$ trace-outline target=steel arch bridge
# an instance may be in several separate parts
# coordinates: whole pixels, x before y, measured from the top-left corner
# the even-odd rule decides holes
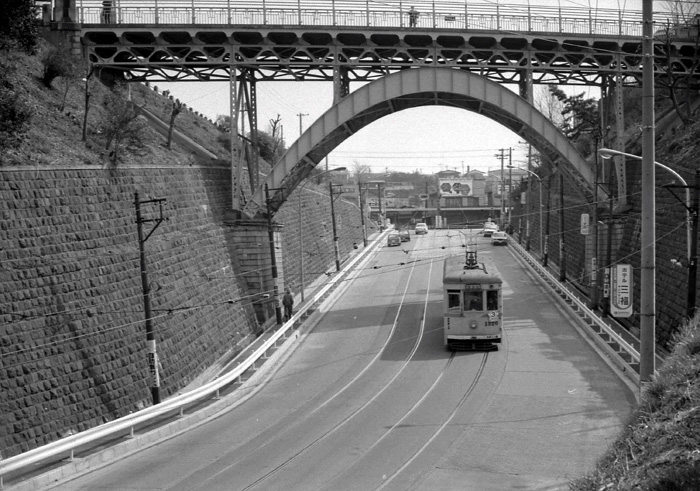
[[[560,168],[569,179],[579,187],[590,202],[593,198],[585,192],[595,177],[589,165],[570,142],[549,120],[522,97],[501,85],[465,71],[438,67],[406,70],[388,75],[351,93],[334,105],[312,124],[288,150],[268,175],[263,186],[259,187],[245,206],[243,212],[248,217],[261,216],[268,208],[275,213],[299,183],[337,146],[362,128],[383,117],[402,110],[429,105],[441,105],[463,109],[483,115],[501,124],[528,141],[546,158]],[[264,192],[264,185],[272,192],[267,200]]]
[[[447,75],[434,76],[432,98],[420,98],[416,105],[451,104],[478,112],[511,128],[570,171],[566,173],[583,187],[584,194],[590,194],[593,181],[581,158],[577,157],[558,140],[544,143],[541,131],[555,138],[550,128],[530,126],[540,122],[533,106],[526,115],[523,102],[532,98],[532,84],[589,84],[603,88],[603,104],[615,108],[618,134],[622,134],[621,87],[641,83],[641,11],[554,6],[506,5],[451,0],[410,2],[422,12],[415,25],[408,24],[408,4],[401,0],[374,2],[367,0],[163,0],[112,0],[55,0],[52,27],[76,32],[87,60],[95,67],[123,72],[130,81],[230,81],[232,133],[232,152],[233,210],[258,214],[261,201],[256,152],[243,152],[237,124],[244,105],[253,138],[257,134],[256,83],[261,81],[308,80],[333,81],[335,108],[328,113],[341,114],[340,104],[350,95],[350,82],[379,82],[389,76],[410,91],[412,76],[398,76],[406,70],[420,68],[420,81],[429,67],[437,74],[448,68],[466,75],[468,87],[476,87],[475,76],[498,84],[517,83],[523,99],[517,103],[517,123],[513,122],[511,113],[491,100],[481,100],[474,94],[456,94],[445,87]],[[321,154],[333,148],[358,125],[368,124],[368,115],[357,112],[351,118],[345,108],[341,113],[349,118],[342,130],[334,127],[316,143],[298,141],[276,166],[269,187],[292,186],[272,199],[275,210]],[[658,42],[657,73],[695,76],[698,50],[694,40],[673,39],[662,50]],[[240,185],[243,153],[254,156],[248,163],[251,200],[247,200]],[[617,166],[619,197],[626,196],[624,166]],[[489,98],[510,97],[492,85],[481,83]],[[388,106],[406,106],[408,99],[397,94]],[[624,151],[624,142],[619,141],[611,146]],[[289,176],[280,176],[280,169],[287,169]],[[656,18],[666,19],[668,14],[656,14]],[[293,154],[301,160],[290,163]]]

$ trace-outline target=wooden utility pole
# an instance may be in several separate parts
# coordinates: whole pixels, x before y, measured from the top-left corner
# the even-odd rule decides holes
[[[161,403],[160,392],[159,364],[156,347],[156,339],[151,317],[150,286],[148,282],[145,251],[144,247],[145,243],[161,223],[168,219],[163,217],[162,205],[166,202],[166,199],[154,199],[146,201],[140,201],[138,192],[135,192],[135,202],[136,218],[140,256],[140,268],[143,294],[147,348],[147,360],[151,379],[150,383],[153,405]],[[140,205],[152,203],[158,203],[160,214],[159,218],[153,219],[142,219]],[[143,235],[143,223],[154,222],[155,224],[145,237]]]

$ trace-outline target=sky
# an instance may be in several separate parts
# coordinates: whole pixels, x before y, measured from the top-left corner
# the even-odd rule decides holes
[[[352,170],[358,165],[369,166],[372,172],[416,172],[431,174],[448,169],[463,172],[476,169],[486,172],[500,169],[500,161],[496,156],[500,149],[513,148],[513,165],[527,167],[527,146],[515,133],[485,117],[465,110],[438,106],[430,106],[401,111],[376,121],[356,133],[336,148],[327,158],[328,168],[344,166]],[[327,110],[332,106],[333,82],[257,82],[258,125],[260,130],[269,132],[269,120],[280,118],[284,138],[289,148],[299,136],[300,129],[305,130]],[[227,82],[179,82],[173,83],[153,82],[161,89],[167,89],[183,103],[213,120],[219,115],[229,115],[229,86]],[[642,0],[562,0],[562,4],[573,6],[597,6],[601,8],[625,8],[639,11],[642,7]],[[587,97],[599,97],[596,88],[577,86],[565,90],[570,93],[585,93]],[[530,0],[530,4],[558,5],[558,1],[541,0]],[[501,4],[527,4],[527,0],[510,0]],[[360,83],[351,83],[350,92],[360,87]],[[536,92],[545,88],[535,85]],[[513,90],[518,90],[513,86],[506,86]]]

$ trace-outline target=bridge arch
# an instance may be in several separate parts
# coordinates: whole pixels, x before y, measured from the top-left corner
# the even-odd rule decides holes
[[[537,109],[514,92],[485,78],[465,71],[448,68],[419,68],[396,72],[364,86],[345,97],[329,109],[307,129],[274,166],[263,184],[255,191],[242,210],[244,216],[251,217],[261,216],[266,211],[265,184],[270,189],[270,210],[275,213],[294,190],[332,150],[359,130],[384,116],[406,109],[429,105],[446,105],[460,108],[481,114],[503,125],[530,143],[546,158],[561,169],[565,176],[576,185],[591,203],[595,175],[589,165],[566,137]]]

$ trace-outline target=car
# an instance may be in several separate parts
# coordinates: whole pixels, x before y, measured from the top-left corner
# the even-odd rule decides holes
[[[492,245],[507,245],[508,241],[508,236],[506,232],[502,231],[494,231],[491,237],[491,241]]]
[[[392,232],[388,234],[387,241],[387,246],[400,246],[401,242],[401,240],[398,233]]]
[[[429,229],[428,228],[427,224],[421,222],[416,224],[415,229],[415,233],[416,235],[427,234]]]
[[[493,222],[485,222],[481,233],[486,237],[491,237],[493,233],[499,231],[499,228],[497,224]]]
[[[400,242],[406,242],[411,240],[409,231],[407,229],[403,229],[399,231]]]

